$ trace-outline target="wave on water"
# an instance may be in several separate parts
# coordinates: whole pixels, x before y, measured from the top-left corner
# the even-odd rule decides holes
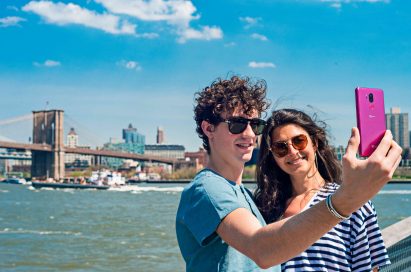
[[[82,235],[82,233],[80,232],[62,231],[58,231],[38,230],[28,230],[20,229],[20,228],[15,230],[7,228],[2,229],[4,230],[0,230],[0,234],[29,234],[48,235],[76,235],[74,236]]]
[[[404,195],[411,194],[411,190],[383,190],[378,193],[379,195],[390,194],[395,194]]]
[[[0,190],[0,193],[8,193],[10,191],[6,190]]]
[[[157,259],[160,257],[153,255],[137,255],[135,256],[139,259]]]
[[[33,186],[29,186],[28,189],[35,192],[44,191],[55,191],[55,190],[63,192],[72,193],[73,193],[80,189],[70,188],[48,188],[50,187],[34,188]],[[91,191],[97,191],[99,190],[93,188],[89,188],[83,189],[83,188],[80,190]]]
[[[147,186],[141,187],[143,186],[133,185],[126,185],[124,186],[118,187],[114,187],[107,189],[110,191],[129,192],[136,193],[136,194],[144,192],[152,192],[150,191],[159,192],[182,192],[184,188],[180,186],[176,187],[163,187]]]

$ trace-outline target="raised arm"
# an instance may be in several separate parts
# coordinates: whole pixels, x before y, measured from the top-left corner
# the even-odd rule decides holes
[[[228,214],[218,227],[217,232],[224,241],[252,259],[262,268],[267,268],[285,261],[305,250],[338,223],[340,220],[330,213],[323,201],[305,211],[290,218],[273,223],[262,228],[257,219],[247,210],[240,208]],[[358,160],[356,156],[360,140],[358,130],[354,127],[348,144],[347,151],[343,159],[343,183],[333,196],[332,201],[334,207],[340,214],[348,215],[355,211],[376,194],[391,178],[401,159],[401,148],[393,141],[391,132],[387,131],[379,146],[371,157],[365,160]]]

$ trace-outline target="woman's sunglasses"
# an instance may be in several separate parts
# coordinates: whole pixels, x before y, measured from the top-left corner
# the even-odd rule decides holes
[[[289,145],[288,141],[279,141],[271,144],[271,150],[273,154],[280,158],[285,156],[289,153],[288,146]],[[308,139],[306,135],[302,134],[301,134],[291,138],[291,145],[297,150],[301,150],[305,149],[308,143]]]
[[[266,124],[266,121],[263,120],[258,118],[249,119],[241,117],[233,117],[226,120],[221,120],[221,122],[224,122],[228,124],[228,128],[231,134],[239,134],[246,130],[246,129],[249,123],[255,135],[261,135]]]

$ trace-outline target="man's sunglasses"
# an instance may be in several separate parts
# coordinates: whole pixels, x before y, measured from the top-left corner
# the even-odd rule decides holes
[[[289,153],[288,146],[289,145],[288,141],[279,141],[271,144],[271,150],[273,154],[280,158],[285,156]],[[301,134],[291,138],[291,145],[297,150],[301,150],[305,149],[308,143],[308,139],[306,135],[302,134]]]
[[[246,130],[246,129],[249,123],[255,135],[261,135],[266,124],[266,121],[263,120],[258,118],[249,119],[241,117],[232,117],[230,118],[225,120],[221,120],[221,122],[224,122],[228,124],[228,128],[231,134],[239,134]]]

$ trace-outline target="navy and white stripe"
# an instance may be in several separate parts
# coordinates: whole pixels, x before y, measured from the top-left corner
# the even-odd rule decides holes
[[[357,211],[353,213],[349,219],[342,221],[304,252],[281,265],[282,271],[370,271],[375,267],[381,267],[390,263],[377,221],[377,215],[373,205],[370,201]],[[310,207],[323,200],[330,194],[335,192],[338,187],[335,183],[323,187],[312,199],[306,208]]]

